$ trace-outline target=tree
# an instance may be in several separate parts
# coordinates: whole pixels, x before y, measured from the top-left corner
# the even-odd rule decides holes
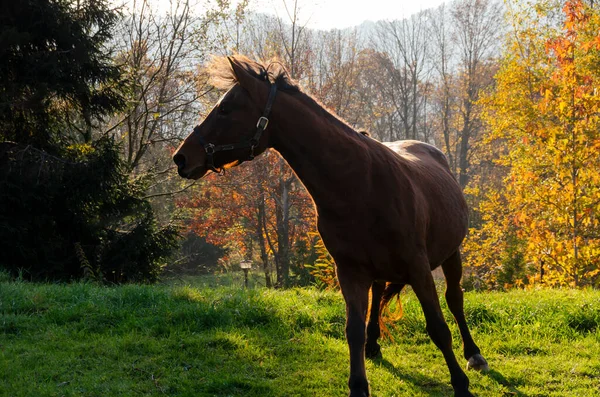
[[[27,277],[39,280],[57,279],[66,280],[88,277],[115,282],[156,280],[165,260],[177,243],[177,230],[171,225],[159,227],[148,202],[143,195],[148,181],[142,177],[131,181],[119,156],[118,144],[106,137],[98,138],[98,129],[105,118],[124,107],[122,70],[114,64],[107,49],[118,15],[104,1],[31,1],[8,4],[1,17],[0,36],[2,56],[0,90],[4,96],[0,109],[0,166],[2,177],[0,181],[0,249],[3,253],[0,265],[16,275],[20,270]]]
[[[494,64],[490,66],[488,62],[492,59],[496,53],[501,36],[502,5],[494,0],[457,0],[452,4],[451,19],[454,26],[454,42],[457,46],[458,58],[458,71],[459,97],[460,105],[458,109],[458,136],[455,156],[459,183],[464,189],[469,182],[470,150],[473,140],[477,139],[482,127],[479,114],[479,110],[476,104],[480,93],[487,87],[491,85],[491,79],[495,71]]]
[[[147,0],[134,3],[121,22],[116,48],[115,61],[123,67],[124,77],[127,82],[127,109],[115,116],[108,128],[107,133],[123,142],[124,160],[133,174],[141,174],[151,171],[159,171],[170,165],[161,160],[171,156],[152,155],[152,152],[177,145],[180,131],[188,131],[192,129],[196,118],[195,114],[198,110],[197,102],[208,90],[206,83],[207,77],[197,71],[192,61],[205,56],[201,51],[196,51],[193,43],[194,33],[201,29],[200,21],[192,14],[188,0],[177,0],[172,3],[172,11],[162,15],[155,10]]]
[[[279,189],[281,179],[278,174],[279,156],[273,152],[269,152],[251,162],[243,164],[235,169],[225,183],[212,178],[200,187],[200,191],[190,199],[183,198],[179,200],[179,206],[192,209],[190,227],[195,233],[206,238],[208,242],[228,250],[226,258],[236,263],[243,259],[258,258],[262,264],[266,285],[271,288],[272,282],[270,258],[274,258],[276,273],[276,286],[285,287],[291,285],[290,270],[294,270],[296,275],[300,274],[304,263],[303,257],[298,258],[298,248],[307,245],[300,242],[308,238],[308,232],[312,226],[312,202],[303,189],[294,188],[285,196],[290,202],[283,206],[279,201],[281,196]],[[288,208],[289,214],[287,234],[282,233],[280,217],[282,216],[278,208]],[[287,256],[289,267],[284,267],[283,256]],[[297,263],[291,264],[291,257],[296,257]],[[282,234],[286,240],[282,243]]]
[[[357,60],[360,48],[356,31],[346,34],[339,30],[334,30],[319,34],[320,44],[316,54],[317,70],[309,76],[309,90],[326,106],[341,117],[346,118],[358,115],[353,110],[357,76],[358,75]]]
[[[436,89],[432,96],[433,108],[432,121],[436,126],[437,131],[442,135],[443,149],[447,157],[451,170],[456,174],[456,162],[454,146],[456,139],[452,131],[453,119],[457,104],[455,81],[456,77],[453,72],[455,52],[453,52],[451,23],[446,4],[442,4],[437,9],[430,11],[430,20],[428,29],[431,40],[431,61],[434,72],[434,78]]]
[[[600,165],[599,101],[596,94],[600,84],[600,42],[597,33],[600,28],[600,14],[579,0],[570,0],[565,3],[561,22],[547,18],[553,9],[541,2],[530,14],[524,8],[513,12],[515,31],[497,77],[497,89],[484,101],[490,132],[487,141],[501,147],[496,162],[506,168],[506,192],[487,191],[479,209],[487,222],[479,230],[475,230],[468,246],[471,256],[470,263],[477,262],[489,269],[488,280],[492,283],[507,267],[506,255],[497,255],[498,248],[513,252],[512,259],[519,259],[519,270],[507,284],[539,283],[572,286],[597,285],[600,280],[600,236],[599,232],[600,180],[597,170]]]
[[[89,145],[71,145],[57,157],[28,145],[8,143],[0,144],[0,168],[3,176],[0,182],[0,249],[3,253],[0,266],[12,274],[35,280],[69,280],[85,278],[116,283],[131,281],[152,282],[157,280],[166,259],[177,244],[178,230],[172,225],[158,227],[148,201],[143,198],[145,186],[144,180],[130,180],[119,157],[119,148],[109,139],[100,139]]]
[[[280,156],[276,156],[277,161],[268,168],[268,174],[262,174],[270,183],[265,186],[265,195],[273,200],[274,218],[267,212],[271,207],[265,206],[264,220],[274,219],[274,227],[275,232],[273,240],[266,240],[273,251],[277,274],[276,286],[281,287],[287,287],[291,284],[290,275],[290,270],[293,266],[291,262],[294,242],[295,222],[293,197],[299,194],[306,194],[293,172]],[[250,30],[252,39],[264,39],[266,43],[252,43],[259,51],[259,56],[268,59],[280,59],[287,67],[292,78],[299,81],[305,79],[309,69],[311,53],[310,48],[311,39],[306,24],[302,24],[301,11],[297,0],[292,2],[282,1],[289,23],[278,17],[274,20],[268,20],[266,32],[260,34],[260,30],[256,25],[256,21],[264,21],[263,17],[251,23]],[[308,210],[309,216],[313,216],[314,210],[309,205]]]
[[[103,46],[112,35],[118,16],[105,1],[78,1],[59,0],[50,2],[42,1],[9,2],[3,5],[3,10],[0,16],[0,133],[0,139],[35,145],[52,150],[52,146],[60,142],[75,143],[92,141],[92,130],[100,120],[123,106],[124,100],[121,90],[120,68],[113,63]]]
[[[392,128],[393,135],[389,136],[388,140],[409,139],[427,139],[424,135],[425,128],[419,128],[419,121],[425,113],[425,99],[428,94],[422,83],[426,80],[429,70],[426,63],[429,53],[426,24],[427,18],[427,12],[421,12],[406,19],[386,22],[379,22],[377,26],[377,47],[379,51],[387,54],[387,60],[391,61],[380,64],[387,70],[386,80],[390,83],[383,87],[387,100],[393,104],[394,113],[393,117],[398,120]]]

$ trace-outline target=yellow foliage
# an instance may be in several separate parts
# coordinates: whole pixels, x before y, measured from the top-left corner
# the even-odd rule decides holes
[[[600,134],[600,98],[593,94],[600,90],[600,54],[597,47],[600,18],[598,10],[590,8],[579,0],[565,2],[563,27],[542,26],[541,14],[524,14],[519,16],[521,23],[513,33],[496,79],[496,89],[481,101],[484,107],[484,118],[489,128],[489,135],[483,140],[489,145],[486,149],[499,154],[495,162],[507,168],[502,187],[496,181],[476,191],[481,199],[478,211],[484,224],[472,231],[465,245],[466,263],[492,287],[512,286],[523,287],[539,283],[556,286],[598,285],[600,281],[600,157],[598,153]],[[540,13],[544,7],[541,2],[535,9]]]
[[[308,237],[314,246],[316,252],[319,256],[314,265],[304,264],[305,268],[309,269],[310,274],[314,276],[319,287],[329,290],[336,290],[340,288],[337,280],[335,268],[335,262],[325,247],[323,242],[318,233],[314,232],[309,232]]]
[[[77,144],[73,144],[66,147],[67,151],[76,158],[82,158],[90,154],[95,150],[91,144],[87,143],[79,143]]]

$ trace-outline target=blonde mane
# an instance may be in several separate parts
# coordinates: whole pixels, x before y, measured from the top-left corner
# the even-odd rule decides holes
[[[290,92],[300,92],[298,85],[291,78],[288,72],[281,62],[277,60],[272,60],[267,63],[253,61],[245,56],[241,55],[235,55],[230,58],[235,59],[237,64],[241,65],[248,73],[260,80],[267,81],[277,85],[278,89]],[[210,82],[215,88],[220,89],[227,90],[234,86],[238,81],[230,62],[229,57],[221,56],[213,56],[207,65],[207,71],[210,77]]]
[[[289,73],[283,64],[279,61],[275,59],[267,62],[257,62],[239,54],[231,57],[251,75],[260,80],[269,82],[276,85],[279,90],[292,94],[298,94],[308,106],[311,106],[323,116],[335,122],[343,129],[352,134],[357,134],[358,132],[353,128],[344,120],[317,100],[310,95],[302,91],[298,84],[291,78]],[[227,90],[233,87],[238,81],[230,61],[230,57],[220,56],[213,56],[207,66],[207,71],[210,77],[211,85],[218,89]],[[359,133],[363,135],[368,135],[368,133]]]

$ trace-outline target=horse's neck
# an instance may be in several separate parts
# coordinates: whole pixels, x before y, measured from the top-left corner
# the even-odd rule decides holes
[[[312,105],[297,103],[298,99],[288,97],[281,105],[287,109],[286,117],[276,117],[272,139],[272,145],[286,160],[306,187],[313,198],[318,208],[329,207],[329,204],[340,198],[348,199],[348,195],[357,195],[355,191],[360,172],[352,172],[360,169],[364,163],[364,147],[359,143],[362,137],[352,131],[348,131],[342,122],[323,114],[324,110]]]

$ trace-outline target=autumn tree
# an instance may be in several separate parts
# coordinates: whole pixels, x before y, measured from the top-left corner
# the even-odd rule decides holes
[[[457,140],[453,131],[453,119],[457,109],[456,78],[454,71],[455,63],[455,47],[452,42],[452,24],[448,10],[448,6],[444,3],[437,8],[429,11],[430,19],[428,26],[428,32],[431,40],[430,61],[432,65],[432,78],[435,88],[431,96],[432,108],[430,119],[436,130],[440,148],[445,151],[451,170],[456,173],[455,143]]]
[[[116,61],[123,66],[128,87],[128,106],[126,110],[114,118],[107,133],[122,141],[125,160],[132,173],[138,174],[165,169],[172,164],[164,162],[171,156],[160,156],[153,152],[178,144],[180,131],[191,130],[198,110],[196,103],[205,92],[206,88],[197,90],[197,84],[204,86],[206,78],[201,82],[202,75],[197,75],[191,60],[207,55],[193,47],[192,40],[201,23],[200,18],[194,16],[187,0],[176,0],[171,3],[171,9],[165,13],[160,12],[147,0],[133,2],[121,22],[119,34],[116,44]]]
[[[209,57],[222,42],[237,37],[230,35],[233,24],[242,20],[247,2],[240,2],[234,7],[228,2],[216,2],[201,8],[188,0],[171,0],[165,8],[150,0],[134,0],[127,3],[115,32],[114,55],[115,62],[122,66],[127,106],[106,125],[104,133],[120,142],[127,171],[132,179],[141,179],[146,181],[145,197],[150,200],[162,224],[169,224],[179,217],[172,196],[186,192],[195,183],[182,181],[175,171],[172,154],[183,138],[198,122],[199,114],[207,114],[217,97],[208,83],[208,76],[199,65]],[[202,243],[196,238],[188,236],[184,246]],[[182,253],[183,257],[177,260],[184,263],[189,255]]]
[[[277,156],[275,162],[271,164],[265,177],[270,183],[267,187],[266,194],[271,197],[274,203],[274,217],[267,213],[264,214],[265,219],[274,219],[273,226],[276,232],[271,243],[278,248],[273,252],[277,271],[276,285],[282,287],[288,287],[290,283],[290,272],[294,243],[293,239],[296,222],[293,212],[294,208],[294,202],[292,198],[296,195],[304,196],[305,200],[308,196],[298,179],[282,157]],[[292,79],[302,81],[305,77],[309,64],[311,38],[309,30],[300,5],[297,0],[289,1],[282,0],[281,4],[285,14],[276,18],[273,23],[269,25],[270,31],[266,32],[267,46],[260,46],[263,52],[262,56],[266,59],[280,59],[288,70]],[[310,205],[306,210],[309,217],[313,217],[314,211]]]
[[[600,218],[600,177],[597,171],[600,164],[599,102],[597,94],[600,83],[600,41],[598,37],[600,18],[598,11],[579,0],[570,0],[565,3],[560,20],[551,18],[553,10],[547,3],[540,3],[532,10],[528,4],[512,3],[512,20],[514,27],[497,78],[497,89],[484,100],[485,118],[491,130],[485,141],[497,149],[496,163],[505,170],[505,190],[487,189],[479,209],[485,222],[481,228],[472,231],[472,237],[468,244],[469,262],[491,285],[540,283],[571,286],[598,285],[600,278]]]
[[[252,162],[246,163],[238,167],[224,178],[217,176],[210,176],[193,196],[179,199],[179,205],[192,210],[191,219],[191,230],[214,244],[227,250],[226,259],[235,264],[242,259],[254,259],[261,264],[267,288],[274,284],[282,288],[290,284],[290,269],[297,275],[302,271],[303,259],[298,254],[298,248],[307,246],[308,233],[313,226],[312,202],[303,189],[295,188],[287,195],[290,217],[289,221],[290,227],[286,235],[288,240],[282,247],[278,208],[282,208],[280,201],[278,172],[279,156],[274,152],[269,151]],[[283,268],[282,255],[295,256],[299,263],[290,264],[291,268]],[[274,281],[271,274],[273,266],[276,272]]]
[[[241,22],[232,20],[227,34],[218,37],[224,38],[222,51],[229,52],[239,50],[263,60],[278,60],[289,69],[291,76],[309,93],[356,129],[369,131],[374,138],[386,141],[402,139],[419,139],[444,146],[456,174],[463,172],[463,182],[467,181],[471,158],[470,149],[482,130],[476,102],[480,92],[489,86],[494,68],[494,33],[501,32],[497,25],[499,16],[497,4],[491,1],[473,0],[458,1],[438,12],[445,18],[437,25],[437,14],[422,12],[406,19],[379,23],[372,37],[360,35],[359,29],[316,31],[308,30],[306,17],[297,0],[281,1],[277,17],[250,14]],[[289,285],[289,269],[293,267],[297,251],[293,230],[299,226],[294,210],[305,208],[305,217],[311,219],[314,215],[312,206],[295,207],[292,197],[301,197],[310,202],[303,188],[282,158],[263,171],[257,161],[245,165],[256,175],[261,174],[272,183],[262,184],[264,191],[245,194],[272,199],[272,205],[263,205],[249,198],[247,202],[265,212],[252,214],[273,221],[274,234],[252,231],[254,247],[267,246],[277,270],[277,285]],[[235,226],[216,223],[227,229]],[[265,243],[257,243],[259,235]],[[238,33],[244,32],[243,39]]]
[[[427,92],[423,83],[427,78],[430,71],[426,61],[429,55],[429,40],[427,40],[427,12],[421,12],[408,18],[400,20],[378,22],[374,45],[379,52],[387,54],[380,66],[387,71],[385,79],[387,83],[382,88],[387,100],[393,105],[393,115],[394,125],[390,129],[391,135],[385,138],[389,140],[408,139],[426,139],[423,128],[419,128],[419,123],[424,117]]]
[[[478,138],[482,128],[477,101],[481,92],[491,84],[491,78],[495,70],[495,63],[490,64],[499,49],[498,44],[501,38],[502,26],[502,7],[500,3],[494,0],[456,0],[452,5],[451,18],[454,29],[454,42],[457,46],[460,100],[459,114],[458,138],[456,154],[458,179],[460,184],[463,188],[468,184],[471,159],[470,148],[473,140]]]

